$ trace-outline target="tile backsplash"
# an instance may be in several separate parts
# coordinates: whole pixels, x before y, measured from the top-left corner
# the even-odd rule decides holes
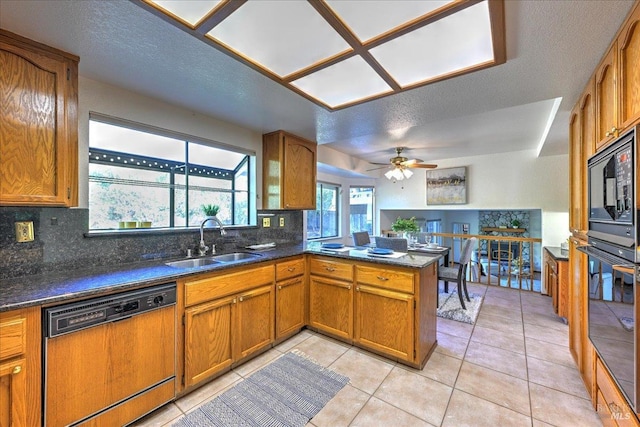
[[[0,279],[37,274],[43,274],[89,266],[96,266],[136,262],[148,259],[177,257],[184,256],[189,248],[196,254],[200,238],[198,229],[166,232],[151,230],[138,233],[115,233],[86,237],[88,229],[88,209],[51,208],[47,207],[0,207]],[[205,241],[208,246],[214,243],[218,252],[241,249],[248,245],[271,242],[282,243],[300,243],[303,239],[303,211],[258,211],[260,225],[262,216],[273,214],[270,227],[229,228],[226,235],[221,237],[217,228],[205,228]],[[31,242],[16,243],[14,223],[19,221],[33,221],[35,239]],[[284,218],[285,226],[279,227],[279,218]]]

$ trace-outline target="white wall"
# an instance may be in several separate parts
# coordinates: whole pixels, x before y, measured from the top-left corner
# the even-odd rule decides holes
[[[88,158],[89,136],[89,112],[95,112],[194,136],[242,148],[257,153],[257,185],[258,209],[262,206],[261,200],[262,178],[262,137],[260,133],[207,116],[192,112],[188,109],[165,103],[142,95],[100,82],[80,77],[79,84],[79,207],[88,207]]]
[[[568,186],[568,155],[537,157],[532,150],[443,160],[437,162],[439,168],[467,166],[467,204],[428,206],[426,202],[426,170],[413,169],[414,174],[410,179],[393,183],[382,176],[376,180],[377,196],[377,208],[388,210],[406,209],[411,210],[500,209],[542,209],[542,234],[543,246],[558,246],[568,237],[568,205],[569,201]],[[379,221],[376,226],[380,229],[381,225]]]

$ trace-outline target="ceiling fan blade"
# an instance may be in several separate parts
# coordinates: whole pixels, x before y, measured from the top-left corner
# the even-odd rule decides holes
[[[384,166],[377,167],[375,168],[365,170],[368,171],[372,171],[377,170],[384,169],[389,167],[389,165],[385,164],[384,165]]]
[[[388,162],[386,163],[368,162],[373,165],[381,165],[388,166],[389,164]]]
[[[402,165],[407,166],[414,164],[421,163],[425,162],[424,161],[420,159],[410,159],[401,163]]]
[[[406,167],[411,168],[421,168],[432,169],[437,168],[437,165],[433,164],[408,164],[410,165],[405,165]]]

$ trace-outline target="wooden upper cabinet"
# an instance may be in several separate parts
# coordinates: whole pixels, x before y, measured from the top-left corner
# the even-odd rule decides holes
[[[618,98],[616,84],[617,62],[617,55],[616,44],[615,42],[601,62],[595,73],[595,77],[596,125],[596,149],[599,149],[613,140],[617,135],[618,126],[617,109]]]
[[[582,229],[581,216],[581,209],[582,211],[581,201],[583,190],[583,184],[581,179],[583,166],[581,161],[582,155],[580,132],[580,123],[579,104],[576,105],[570,115],[569,128],[569,153],[570,165],[569,186],[570,198],[569,221],[570,232],[575,233]]]
[[[617,41],[619,77],[619,120],[620,128],[624,129],[640,121],[640,7],[638,2],[619,34]]]
[[[316,209],[316,178],[317,144],[283,131],[277,131],[263,135],[263,194],[264,200],[263,209]]]
[[[78,165],[77,128],[78,58],[74,56],[29,40],[0,29],[0,130],[0,205],[36,205],[77,206],[77,181]]]

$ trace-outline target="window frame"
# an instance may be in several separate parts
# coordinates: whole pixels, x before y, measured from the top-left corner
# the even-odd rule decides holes
[[[93,121],[109,125],[128,129],[139,132],[146,133],[162,137],[174,139],[185,144],[185,159],[184,163],[188,165],[189,145],[196,144],[228,151],[246,156],[234,169],[223,169],[215,167],[208,167],[213,170],[227,171],[234,175],[229,181],[231,189],[226,191],[231,193],[230,216],[232,222],[236,222],[237,214],[235,210],[236,197],[234,192],[235,180],[235,175],[245,166],[247,177],[247,212],[248,218],[246,224],[225,224],[225,228],[229,229],[240,228],[244,229],[257,227],[257,214],[256,193],[258,184],[256,179],[257,169],[257,159],[255,151],[175,131],[90,111],[88,125]],[[94,229],[89,228],[87,235],[101,235],[113,233],[169,233],[191,231],[198,228],[198,225],[188,225],[188,215],[184,225],[175,226],[175,220],[170,219],[170,227],[156,227],[145,229],[98,228]],[[92,147],[90,140],[87,148],[89,153],[93,150],[108,151],[98,148]],[[185,171],[186,182],[184,191],[189,192],[188,179],[189,174]],[[99,164],[99,162],[93,162],[87,157],[87,171],[90,164]],[[90,197],[87,197],[87,207],[91,209]],[[174,206],[170,204],[166,206],[174,212]],[[188,213],[189,204],[187,196],[186,208]],[[170,217],[175,218],[175,211]],[[91,177],[88,176],[87,186]],[[140,155],[134,157],[146,157]]]
[[[375,227],[376,219],[375,201],[376,197],[376,187],[372,185],[351,185],[349,188],[349,235],[353,235],[353,232],[364,231],[368,231],[370,235],[375,235],[374,231]],[[351,189],[355,188],[364,189],[370,189],[372,194],[371,201],[371,230],[353,230],[351,227]]]
[[[323,186],[326,185],[335,188],[335,192],[336,208],[335,212],[336,230],[336,234],[329,236],[323,236],[323,214],[322,203],[316,203],[316,209],[307,211],[307,225],[305,231],[305,236],[308,241],[316,241],[324,239],[333,239],[341,237],[340,216],[341,214],[341,199],[342,185],[318,180],[316,183],[316,200],[318,197],[318,191],[322,192]],[[309,237],[309,233],[308,220],[309,212],[319,212],[320,223],[319,230],[320,236],[316,237]]]

